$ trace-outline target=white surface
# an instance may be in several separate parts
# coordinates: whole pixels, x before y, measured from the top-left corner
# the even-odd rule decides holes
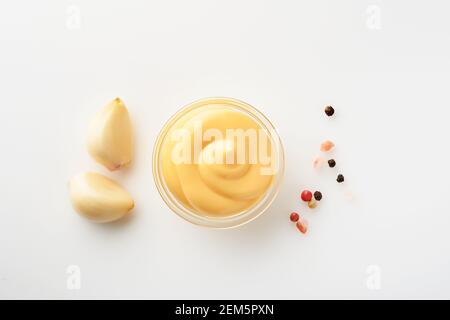
[[[449,132],[450,4],[446,1],[210,1],[11,1],[3,5],[0,14],[0,81],[2,96],[0,138],[2,152],[0,246],[0,298],[394,298],[450,298],[450,282]],[[165,121],[180,107],[199,98],[219,95],[242,99],[263,111],[278,127],[284,143],[287,159],[287,175],[279,196],[269,211],[257,220],[241,228],[222,231],[203,229],[181,220],[167,208],[156,191],[151,174],[151,152],[156,136]],[[94,113],[117,95],[124,99],[132,116],[137,144],[134,165],[129,169],[111,175],[89,158],[84,145],[87,124]],[[132,220],[110,225],[95,225],[74,214],[67,196],[68,177],[83,170],[96,170],[120,181],[135,197],[136,207]],[[311,165],[321,142],[328,137],[337,144],[335,156],[339,169],[314,172]],[[304,186],[324,191],[320,208],[312,212],[298,201],[298,193]],[[287,220],[293,209],[302,211],[310,221],[310,233],[303,237]],[[81,271],[81,289],[69,290],[66,285],[69,265],[78,265]],[[355,192],[355,201],[347,202],[343,195],[344,187],[334,182],[338,170],[346,176],[345,186]],[[365,283],[372,278],[371,264],[382,270],[379,291]],[[321,109],[328,103],[336,107],[336,117],[328,120]],[[377,25],[373,15],[379,9],[382,24]],[[80,25],[77,29],[77,9],[80,13]]]

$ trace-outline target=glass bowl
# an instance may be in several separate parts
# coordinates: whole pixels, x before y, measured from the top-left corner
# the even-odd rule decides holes
[[[156,186],[162,198],[172,211],[184,219],[194,224],[214,228],[230,228],[240,226],[253,220],[265,212],[277,196],[284,174],[284,150],[279,136],[273,125],[266,116],[250,105],[244,102],[235,99],[222,97],[213,97],[199,100],[191,103],[181,109],[167,121],[158,136],[153,151],[153,175]],[[274,149],[272,154],[277,158],[271,161],[277,161],[278,169],[273,176],[273,181],[264,194],[257,202],[247,209],[229,216],[213,217],[215,216],[207,216],[183,205],[172,193],[166,184],[162,170],[162,159],[161,149],[167,137],[168,132],[174,123],[189,112],[207,105],[216,105],[227,105],[250,116],[267,134],[271,141],[272,148]]]

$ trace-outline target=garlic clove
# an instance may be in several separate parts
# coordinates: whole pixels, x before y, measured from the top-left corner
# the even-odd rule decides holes
[[[72,177],[69,183],[69,193],[72,204],[78,213],[84,217],[95,222],[104,223],[117,220],[127,215],[134,206],[134,202],[129,193],[114,181],[100,174],[97,173],[85,172]]]
[[[117,170],[129,164],[132,160],[133,148],[133,138],[131,122],[128,111],[123,102],[120,98],[116,98],[101,110],[94,118],[90,125],[88,135],[87,145],[89,154],[98,162],[107,168],[112,171]]]

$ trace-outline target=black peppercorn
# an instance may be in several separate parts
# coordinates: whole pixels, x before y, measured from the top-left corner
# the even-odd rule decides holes
[[[328,159],[328,163],[329,167],[333,168],[334,166],[335,168],[336,163],[334,159],[330,159],[329,161]]]
[[[314,195],[315,200],[320,201],[322,198],[322,193],[320,191],[316,191],[315,190]]]
[[[325,112],[327,116],[331,116],[333,115],[335,111],[333,107],[331,106],[326,106],[325,111]]]
[[[340,183],[344,182],[344,176],[341,174],[340,173],[337,177],[337,182]]]

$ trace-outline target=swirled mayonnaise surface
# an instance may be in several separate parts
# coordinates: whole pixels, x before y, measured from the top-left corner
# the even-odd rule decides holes
[[[241,213],[255,205],[266,193],[273,181],[274,173],[266,169],[271,166],[271,156],[272,143],[267,133],[258,120],[248,111],[241,110],[232,104],[222,103],[207,104],[186,110],[171,124],[160,152],[160,158],[164,180],[171,193],[186,207],[201,215],[215,217],[229,216]]]

